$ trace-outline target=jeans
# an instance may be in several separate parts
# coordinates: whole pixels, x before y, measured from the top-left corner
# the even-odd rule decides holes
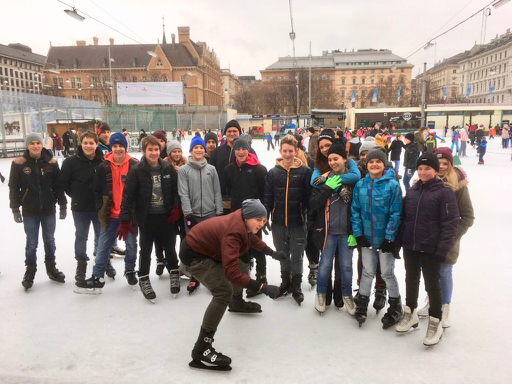
[[[101,227],[100,223],[98,219],[98,214],[94,212],[91,213],[87,212],[78,212],[72,211],[75,228],[75,241],[74,245],[75,257],[76,260],[89,260],[86,252],[87,248],[87,244],[90,225],[92,222],[94,233],[94,252],[97,252],[98,241],[100,233]]]
[[[336,235],[328,233],[324,249],[321,254],[317,279],[317,293],[322,294],[326,294],[328,281],[332,273],[334,256],[337,247],[338,247],[339,257],[339,264],[341,275],[341,290],[343,296],[352,296],[352,251],[350,250],[347,242],[348,236],[347,234],[342,234]]]
[[[56,248],[54,235],[56,226],[56,218],[55,213],[47,216],[24,216],[23,219],[24,229],[26,234],[25,265],[37,265],[37,251],[39,235],[39,229],[41,226],[45,253],[45,263],[55,261],[55,252]]]
[[[400,160],[393,160],[394,165],[394,169],[397,175],[399,172]]]
[[[105,270],[110,258],[110,251],[114,243],[116,232],[119,226],[120,220],[117,218],[110,218],[107,224],[106,230],[101,229],[98,244],[95,264],[93,268],[93,274],[97,277],[103,278],[104,276]],[[125,261],[125,271],[132,271],[135,269],[137,246],[137,228],[134,228],[135,232],[135,235],[128,233],[125,243],[126,245],[126,251],[124,259]]]
[[[453,290],[453,279],[452,274],[453,264],[441,264],[440,271],[440,286],[441,290],[442,304],[450,304],[452,296]]]
[[[303,270],[303,256],[306,240],[306,231],[305,226],[287,227],[283,225],[278,225],[272,222],[272,233],[274,245],[277,250],[285,251],[288,259],[281,262],[281,272],[291,272],[293,276],[302,276]]]
[[[406,270],[406,305],[413,310],[417,307],[420,277],[422,273],[425,282],[425,286],[429,299],[430,306],[429,311],[429,316],[441,319],[442,311],[442,304],[440,282],[440,269],[441,263],[434,260],[434,254],[404,249],[403,251]]]
[[[386,284],[382,277],[380,266],[380,262],[377,262],[377,267],[375,277],[376,279],[374,288],[377,289],[386,289]],[[357,249],[358,254],[357,265],[358,276],[357,279],[357,285],[360,286],[361,278],[363,271],[362,252],[362,248],[358,246]]]
[[[397,298],[400,296],[398,282],[394,273],[395,259],[392,253],[384,253],[378,249],[363,247],[362,250],[363,268],[363,272],[359,291],[362,296],[370,296],[372,282],[377,270],[377,266],[380,264],[382,279],[386,282],[386,286],[389,293],[389,298]]]
[[[484,159],[483,159],[486,152],[486,147],[482,146],[480,146],[479,151],[479,162],[483,163],[484,161]]]
[[[458,140],[456,141],[452,141],[451,150],[452,152],[453,150],[454,144],[456,147],[456,153],[460,152],[459,151],[459,144]]]
[[[406,190],[410,188],[410,181],[414,175],[414,174],[416,170],[413,168],[405,168],[404,172],[403,181],[404,186]],[[408,177],[408,172],[411,171],[411,175],[409,176]]]

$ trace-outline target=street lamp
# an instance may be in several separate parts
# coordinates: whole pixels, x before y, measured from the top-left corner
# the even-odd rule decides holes
[[[110,81],[111,99],[111,104],[113,107],[114,103],[114,89],[112,79],[112,67],[111,63],[115,61],[111,56],[110,46],[108,47],[109,65],[109,75]]]
[[[495,9],[496,7],[496,9],[502,6],[511,1],[512,0],[500,0],[496,2],[497,3],[492,4]]]
[[[432,41],[430,41],[425,45],[424,50],[428,50],[433,47],[434,47],[434,67],[436,64],[436,48],[437,42],[432,43]]]
[[[84,22],[82,21],[86,18],[77,13],[76,7],[75,9],[73,6],[72,10],[70,10],[68,9],[63,11],[69,16],[79,21]]]

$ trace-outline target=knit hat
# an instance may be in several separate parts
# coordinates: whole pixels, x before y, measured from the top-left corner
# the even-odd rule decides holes
[[[173,150],[178,149],[182,150],[182,148],[181,143],[175,140],[170,140],[172,141],[167,142],[167,153],[170,155]]]
[[[377,145],[374,138],[375,137],[369,136],[365,138],[365,139],[362,143],[359,149],[359,155],[364,151],[369,151],[372,149],[377,146]]]
[[[414,141],[415,137],[413,132],[410,132],[406,134],[405,137],[407,139],[411,141],[412,142]]]
[[[335,141],[328,150],[327,157],[331,154],[334,153],[339,155],[345,159],[347,159],[347,154],[346,149],[342,142],[338,141]]]
[[[216,134],[212,132],[207,132],[204,138],[205,143],[209,142],[207,141],[213,139],[215,142],[217,146],[218,144],[218,138],[217,134]]]
[[[451,164],[453,167],[453,155],[451,150],[447,147],[442,147],[434,149],[433,153],[437,156],[438,159],[443,158],[448,160]]]
[[[439,162],[437,157],[438,156],[431,152],[424,152],[418,159],[416,164],[416,168],[417,168],[421,165],[426,165],[432,168],[437,172],[439,172]]]
[[[43,138],[41,134],[36,132],[31,132],[33,133],[28,134],[25,139],[25,144],[27,148],[28,146],[28,144],[32,141],[39,141],[42,145],[43,141]]]
[[[152,136],[156,137],[158,139],[162,140],[166,143],[167,143],[167,139],[166,134],[164,130],[157,130],[152,133]]]
[[[367,164],[373,159],[377,159],[381,161],[385,166],[387,162],[385,150],[382,146],[377,148],[371,149],[368,153],[366,157],[365,162]]]
[[[318,142],[319,142],[323,139],[327,139],[331,141],[332,142],[334,142],[335,135],[333,131],[332,130],[327,128],[328,129],[324,129],[320,134],[318,138]]]
[[[112,150],[113,145],[118,144],[122,145],[125,149],[126,151],[127,149],[127,140],[125,136],[122,132],[116,132],[110,136],[109,145],[110,149]]]
[[[239,136],[235,138],[233,144],[233,150],[235,150],[239,148],[244,148],[248,150],[249,150],[249,144],[247,138],[244,136]]]
[[[111,130],[108,124],[104,122],[98,122],[96,130],[96,132],[98,136],[103,132],[107,131],[111,131]]]
[[[206,152],[206,146],[204,140],[199,136],[194,136],[191,141],[189,152],[191,152],[194,147],[194,146],[199,145],[203,146],[203,147]]]
[[[259,199],[247,199],[242,202],[242,217],[245,219],[267,217],[267,212],[264,206]]]
[[[315,128],[313,127],[309,127],[307,130],[313,134],[315,133]]]
[[[223,134],[225,134],[228,128],[233,127],[237,128],[240,134],[241,134],[241,128],[239,124],[236,120],[233,119],[226,123],[226,125],[224,129]]]

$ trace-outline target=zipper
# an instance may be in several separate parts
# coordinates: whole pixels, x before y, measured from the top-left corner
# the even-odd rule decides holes
[[[287,226],[288,201],[288,197],[289,179],[289,174],[290,170],[288,168],[287,171],[287,179],[286,183],[285,200],[285,225],[287,228],[288,224]]]
[[[41,179],[42,175],[41,174],[41,169],[38,161],[37,159],[35,163],[36,165],[36,170],[37,178],[36,176],[38,188],[39,201],[40,209],[40,213],[42,213],[43,209],[42,193],[41,184]]]
[[[420,196],[416,210],[416,214],[414,227],[413,238],[413,249],[415,252],[416,248],[416,230],[418,214],[421,200],[424,190],[424,188],[422,184],[421,186],[421,192]]]
[[[201,200],[200,208],[201,206],[200,213],[200,217],[203,217],[203,213],[202,208],[203,208],[202,201],[203,203],[202,190],[202,174],[201,169],[199,169],[200,173],[200,195],[201,197],[200,202]]]
[[[370,191],[370,215],[371,221],[370,219],[371,225],[371,240],[373,246],[374,241],[373,230],[374,226],[373,228],[373,184],[374,180],[372,179],[371,178]]]

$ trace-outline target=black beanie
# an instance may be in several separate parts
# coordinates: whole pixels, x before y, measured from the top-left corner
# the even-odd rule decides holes
[[[417,168],[421,165],[426,165],[432,168],[437,172],[439,172],[439,161],[437,157],[438,156],[431,152],[425,152],[421,154],[421,155],[418,159],[416,164],[416,168]]]
[[[224,129],[223,134],[225,135],[228,128],[233,127],[237,128],[239,132],[240,135],[241,133],[241,128],[239,124],[236,120],[233,119],[226,123],[226,125]]]
[[[407,139],[411,141],[412,142],[414,141],[415,137],[413,132],[410,132],[406,134],[405,137]]]
[[[345,146],[341,141],[337,141],[333,143],[329,149],[327,154],[327,158],[330,154],[334,153],[340,155],[342,158],[347,159],[347,154]]]
[[[331,141],[332,142],[334,142],[335,136],[334,131],[333,131],[330,129],[324,129],[320,134],[318,138],[318,142],[319,142],[323,139],[327,139]]]
[[[208,141],[208,140],[213,139],[215,142],[217,146],[218,144],[218,138],[217,134],[216,134],[212,132],[207,132],[204,138],[205,143],[209,142]]]

